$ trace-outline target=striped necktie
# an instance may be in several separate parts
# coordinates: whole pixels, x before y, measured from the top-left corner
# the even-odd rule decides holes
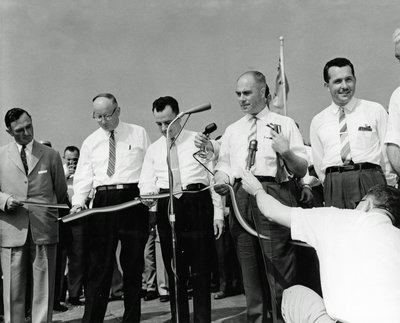
[[[115,172],[116,154],[116,147],[115,143],[114,130],[112,130],[110,131],[109,142],[109,158],[108,163],[107,174],[110,178]]]
[[[22,145],[21,152],[20,150],[20,155],[25,171],[26,175],[28,175],[28,166],[26,153],[25,148],[26,150],[26,145]]]
[[[251,122],[248,138],[248,142],[250,142],[252,140],[256,140],[257,138],[257,123],[258,117],[256,116],[251,116],[249,120],[250,124]]]
[[[340,140],[341,144],[341,150],[340,152],[342,161],[344,165],[350,163],[351,159],[350,148],[348,132],[347,128],[345,112],[344,107],[340,107],[339,109],[340,113],[339,118]]]
[[[173,192],[178,192],[182,190],[182,186],[180,172],[178,155],[176,143],[173,143],[173,139],[172,137],[171,142],[172,144],[170,150],[170,165],[172,173],[173,179]],[[182,193],[174,195],[174,196],[179,199],[182,195]]]

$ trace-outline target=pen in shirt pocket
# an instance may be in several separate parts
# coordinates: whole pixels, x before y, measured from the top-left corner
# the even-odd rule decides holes
[[[131,150],[131,145],[129,145],[129,150]]]

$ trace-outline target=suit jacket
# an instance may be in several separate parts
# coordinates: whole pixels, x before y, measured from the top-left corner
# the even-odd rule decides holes
[[[26,175],[16,143],[13,142],[5,146],[0,147],[0,247],[16,247],[23,246],[27,238],[28,228],[30,227],[32,237],[35,244],[52,244],[58,242],[58,210],[54,208],[50,208],[24,205],[15,209],[11,212],[6,210],[6,201],[12,195],[21,201],[29,201],[49,203],[61,203],[65,202],[67,189],[63,167],[59,153],[51,148],[34,141],[33,144],[31,158],[29,164],[29,174]]]

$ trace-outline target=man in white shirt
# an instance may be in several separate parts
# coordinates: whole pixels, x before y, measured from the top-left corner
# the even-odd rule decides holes
[[[355,208],[355,203],[360,200],[371,186],[386,183],[385,176],[389,180],[391,168],[384,147],[384,140],[387,124],[387,114],[382,105],[374,102],[358,99],[354,97],[356,82],[353,64],[347,58],[336,58],[326,63],[323,72],[325,84],[331,94],[332,100],[331,105],[315,116],[312,120],[310,128],[310,137],[315,169],[319,178],[324,184],[325,206],[335,206],[341,208]]]
[[[296,206],[299,195],[297,185],[287,171],[298,177],[304,177],[307,167],[307,159],[306,152],[301,135],[294,121],[290,118],[270,111],[268,107],[269,97],[269,90],[263,74],[256,71],[249,71],[238,77],[236,93],[241,108],[245,116],[228,127],[224,133],[220,149],[215,178],[216,183],[215,190],[222,195],[229,193],[225,184],[233,185],[240,212],[248,223],[260,233],[271,237],[271,241],[259,240],[243,229],[235,217],[231,216],[230,228],[237,250],[242,272],[247,305],[247,322],[265,322],[268,318],[270,309],[280,303],[283,289],[291,285],[295,275],[294,250],[293,246],[289,244],[289,232],[286,228],[266,220],[261,214],[253,198],[248,195],[243,189],[240,180],[240,171],[247,164],[249,142],[257,140],[258,146],[255,158],[255,163],[251,168],[263,183],[265,189],[287,205]],[[269,270],[265,269],[265,264],[273,266]]]
[[[174,323],[176,318],[175,285],[175,274],[177,279],[179,322],[189,322],[190,318],[186,285],[190,266],[193,290],[194,322],[211,322],[210,276],[211,270],[211,251],[214,247],[213,234],[219,237],[223,228],[223,211],[220,197],[212,190],[202,190],[211,183],[212,177],[203,166],[193,158],[193,154],[198,150],[194,144],[195,132],[182,129],[179,121],[171,125],[169,136],[173,141],[168,146],[171,150],[171,167],[174,174],[174,191],[179,190],[199,191],[195,194],[186,194],[174,197],[174,212],[176,217],[175,228],[177,238],[176,243],[176,271],[171,267],[172,253],[172,244],[171,229],[168,208],[169,198],[159,199],[157,203],[157,221],[163,258],[168,275],[169,281],[172,320]],[[178,102],[173,97],[165,96],[154,101],[152,111],[162,136],[150,146],[146,154],[139,183],[141,195],[169,192],[169,183],[167,162],[167,127],[179,113]],[[149,200],[145,203],[150,206],[155,201]]]
[[[400,322],[400,229],[400,191],[388,185],[376,185],[368,190],[367,194],[362,198],[355,210],[339,209],[334,207],[306,209],[286,207],[264,191],[261,184],[250,172],[244,171],[242,175],[243,188],[255,197],[261,211],[267,218],[291,229],[291,239],[303,241],[316,249],[320,264],[323,299],[311,290],[301,286],[294,286],[283,292],[282,311],[286,323],[311,322],[333,322],[370,323],[380,322],[391,323]]]
[[[124,123],[119,120],[121,110],[114,95],[107,92],[96,96],[93,100],[93,119],[98,122],[99,128],[83,141],[73,184],[74,194],[72,198],[72,206],[71,213],[75,213],[85,207],[86,199],[93,188],[96,189],[92,208],[114,205],[129,201],[139,196],[138,182],[145,153],[150,143],[149,138],[144,128],[137,125]],[[148,235],[148,210],[143,204],[132,208],[125,209],[118,212],[97,214],[88,218],[88,270],[85,293],[86,297],[83,322],[90,323],[103,321],[108,302],[118,240],[121,240],[121,250],[120,261],[124,276],[124,303],[125,309],[122,322],[139,322],[141,314],[140,303],[141,280],[143,268],[143,254]]]
[[[386,147],[389,160],[394,170],[400,178],[400,86],[393,92],[389,104],[389,111],[388,126],[386,135],[385,140]],[[395,44],[395,55],[396,59],[400,62],[400,28],[395,30],[393,36],[393,40]]]

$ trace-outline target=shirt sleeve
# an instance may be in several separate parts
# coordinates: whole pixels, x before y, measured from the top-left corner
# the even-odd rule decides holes
[[[310,126],[310,137],[312,152],[313,159],[315,172],[317,173],[318,177],[323,184],[325,176],[326,175],[322,171],[322,169],[323,146],[318,136],[315,119],[313,119]]]
[[[376,114],[377,126],[377,130],[380,144],[381,148],[381,161],[380,163],[383,171],[388,182],[390,182],[393,175],[391,174],[393,173],[386,151],[386,147],[384,143],[387,128],[388,122],[388,115],[386,111],[383,107],[384,106],[379,105]]]
[[[229,143],[230,139],[228,127],[223,136],[224,139],[222,141],[220,147],[218,159],[215,169],[217,170],[215,171],[221,171],[228,175],[230,180],[231,184],[233,184],[234,178],[231,171],[230,154],[230,147]]]
[[[385,139],[385,143],[392,143],[398,145],[400,148],[400,87],[395,90],[395,91],[392,95],[389,104],[389,110],[388,125],[386,134]]]
[[[142,195],[153,194],[157,194],[159,191],[156,184],[156,178],[154,166],[154,146],[150,146],[147,150],[144,159],[141,172],[138,186],[139,186],[141,196]]]
[[[71,200],[73,205],[77,205],[84,206],[87,198],[93,187],[93,183],[94,175],[90,159],[90,155],[89,146],[85,140],[82,146],[80,153],[80,155],[74,177],[73,184],[73,188],[74,194]]]

